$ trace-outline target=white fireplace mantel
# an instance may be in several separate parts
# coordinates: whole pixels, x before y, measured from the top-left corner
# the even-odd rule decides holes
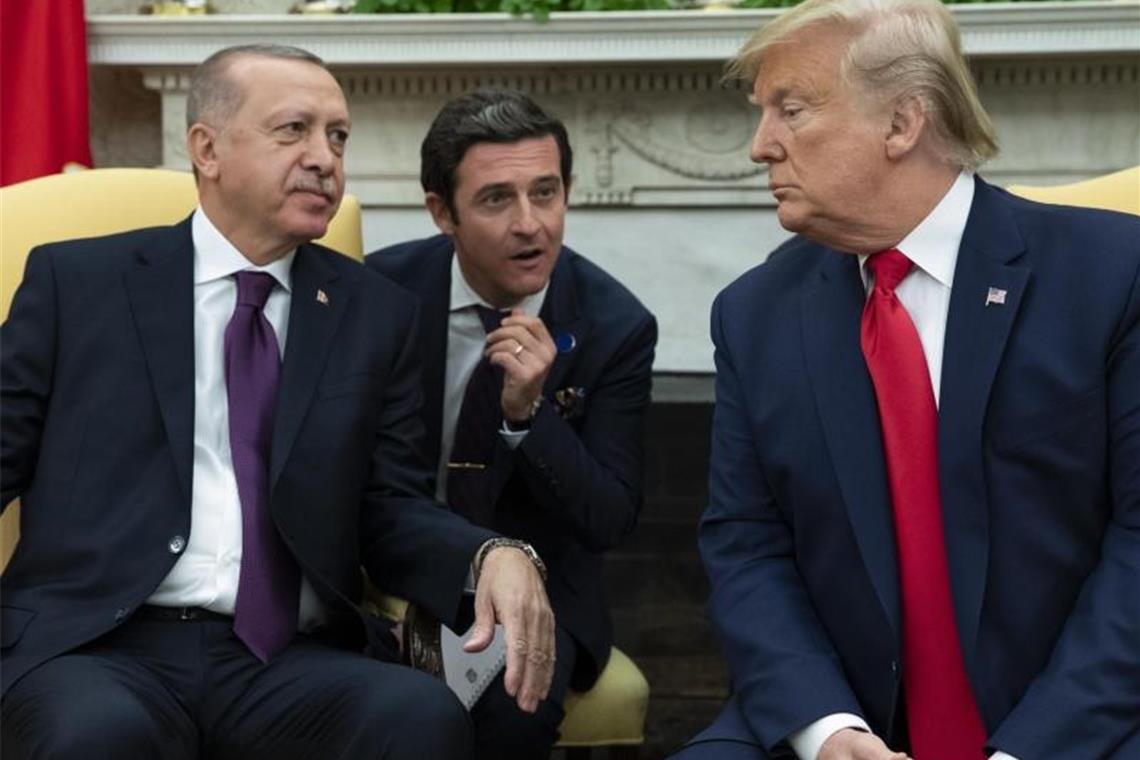
[[[89,60],[95,65],[192,66],[223,46],[247,42],[269,42],[300,45],[336,66],[392,66],[517,65],[582,63],[605,64],[660,62],[718,62],[729,58],[750,33],[779,13],[774,10],[554,13],[546,24],[502,14],[440,14],[308,16],[258,15],[227,15],[179,17],[96,15],[88,17]],[[965,49],[971,57],[1130,53],[1140,51],[1140,3],[1113,1],[957,5],[952,10],[962,29]]]

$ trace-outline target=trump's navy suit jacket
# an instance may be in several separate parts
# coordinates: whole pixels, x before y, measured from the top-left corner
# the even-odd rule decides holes
[[[179,225],[43,246],[33,251],[2,333],[0,430],[3,504],[21,497],[21,541],[2,579],[2,676],[5,689],[38,663],[95,639],[128,619],[167,575],[191,532],[194,390],[193,247],[188,219]],[[490,536],[430,501],[430,468],[420,455],[419,366],[415,343],[417,309],[414,297],[358,263],[318,245],[300,246],[292,268],[292,298],[271,451],[271,509],[274,522],[350,647],[383,647],[385,636],[359,613],[362,563],[378,585],[416,600],[446,620],[455,620],[465,577],[478,544]]]
[[[965,663],[992,746],[1024,760],[1088,760],[1107,756],[1140,725],[1140,217],[1043,205],[1016,198],[978,179],[954,275],[945,339],[939,414],[940,486],[955,615]],[[712,613],[723,640],[736,692],[737,726],[769,749],[809,723],[834,711],[861,714],[877,734],[894,741],[902,670],[896,549],[875,396],[860,348],[860,318],[865,298],[856,258],[796,237],[721,293],[711,313],[717,377],[709,504],[700,527],[700,546],[712,583]],[[990,288],[1005,292],[1004,303],[993,303]]]
[[[552,401],[558,391],[572,388],[585,391],[581,404],[560,407],[552,402],[541,407],[520,447],[511,452],[495,429],[486,432],[496,440],[494,458],[486,474],[493,484],[495,510],[492,530],[532,543],[551,569],[547,588],[558,623],[574,637],[584,655],[577,658],[572,684],[580,690],[592,684],[607,661],[612,641],[612,626],[603,590],[601,555],[633,530],[642,501],[644,415],[649,401],[656,321],[632,294],[606,273],[568,248],[561,249],[540,314],[551,335],[564,346],[552,365],[542,393]],[[427,456],[433,463],[439,459],[450,303],[452,243],[443,235],[396,245],[367,256],[367,264],[420,296],[423,306],[417,339],[424,351],[424,407]]]

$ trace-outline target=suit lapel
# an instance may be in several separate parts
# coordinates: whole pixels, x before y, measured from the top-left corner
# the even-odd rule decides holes
[[[544,386],[544,393],[548,399],[561,387],[570,368],[576,364],[581,348],[589,338],[592,323],[588,316],[582,313],[573,269],[571,265],[573,253],[564,247],[552,274],[546,297],[539,315],[555,342],[564,346],[556,356]]]
[[[135,325],[138,333],[178,475],[188,504],[191,495],[195,401],[194,368],[193,245],[189,219],[158,234],[152,247],[138,252],[138,266],[125,275],[125,283]]]
[[[418,280],[414,288],[421,301],[422,338],[423,342],[424,402],[422,417],[424,421],[430,462],[439,461],[441,439],[450,310],[451,272],[452,249],[449,243],[447,248],[425,252],[423,265],[418,271]]]
[[[270,479],[271,489],[277,481],[287,459],[326,363],[338,327],[344,314],[350,294],[332,267],[323,261],[316,250],[303,244],[297,251],[292,270],[292,289],[288,330],[277,404],[271,454]]]
[[[814,287],[806,288],[801,306],[804,344],[811,386],[816,399],[827,445],[862,558],[885,614],[898,639],[900,631],[898,581],[894,533],[875,395],[860,347],[860,323],[865,297],[855,255],[828,252]]]
[[[975,195],[956,264],[944,344],[939,416],[939,461],[943,515],[956,618],[968,666],[972,658],[984,593],[989,545],[982,434],[990,392],[1026,288],[1031,269],[1012,265],[1025,249],[1007,202],[993,189],[978,178]]]

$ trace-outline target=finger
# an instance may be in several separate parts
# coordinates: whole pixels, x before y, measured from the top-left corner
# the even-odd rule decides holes
[[[537,353],[541,353],[545,346],[538,335],[517,325],[500,328],[487,336],[488,346],[504,342],[522,345],[526,350]]]
[[[527,371],[527,365],[523,362],[522,358],[526,353],[525,351],[517,357],[513,352],[503,350],[488,354],[488,361],[491,365],[500,367],[512,379],[522,378]]]
[[[536,708],[539,701],[547,696],[552,677],[555,656],[553,616],[539,590],[531,606],[528,621],[532,644],[530,648],[526,687],[524,691],[526,696],[533,697],[533,703]]]
[[[493,639],[495,627],[494,609],[489,594],[477,592],[474,605],[475,619],[470,636],[463,646],[464,650],[468,652],[478,652],[486,649]]]
[[[502,621],[506,646],[506,669],[504,677],[504,687],[509,696],[516,697],[524,680],[528,647],[525,628],[516,608]]]

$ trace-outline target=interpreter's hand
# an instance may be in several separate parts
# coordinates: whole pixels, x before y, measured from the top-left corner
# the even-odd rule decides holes
[[[506,669],[504,680],[506,692],[516,700],[520,709],[529,713],[535,712],[540,701],[546,698],[553,674],[555,653],[554,618],[540,574],[526,554],[514,547],[496,547],[487,553],[479,573],[475,596],[475,620],[471,635],[463,647],[467,652],[476,652],[485,649],[493,640],[495,622],[503,625],[507,652]]]
[[[905,753],[891,751],[880,738],[873,734],[850,728],[845,728],[834,733],[823,744],[816,760],[911,760]]]
[[[504,371],[504,380],[501,400],[503,415],[508,421],[523,422],[529,418],[533,404],[541,395],[544,383],[557,353],[554,342],[541,319],[527,315],[520,309],[513,309],[510,315],[503,320],[501,327],[488,334],[485,355],[491,364],[501,367]]]

